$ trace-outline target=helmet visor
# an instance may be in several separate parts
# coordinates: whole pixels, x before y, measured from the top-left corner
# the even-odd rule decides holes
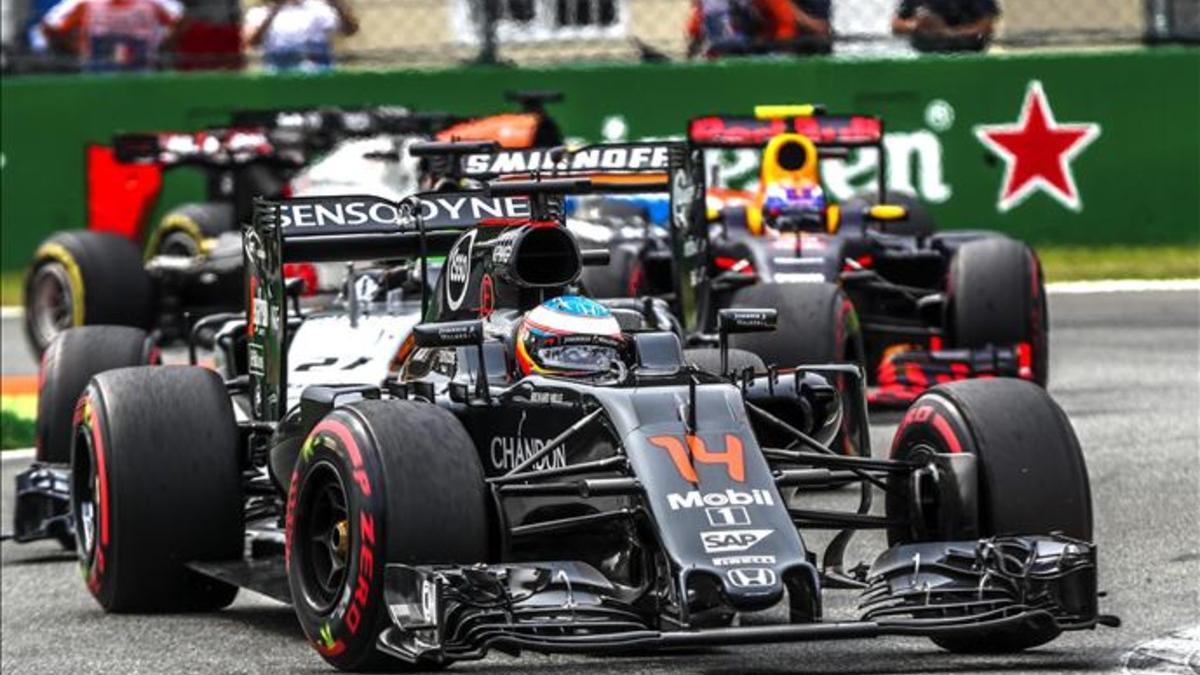
[[[537,357],[543,367],[555,370],[578,372],[603,372],[609,370],[614,362],[619,360],[619,355],[617,349],[611,346],[596,344],[566,344],[568,345],[544,346],[538,350]]]

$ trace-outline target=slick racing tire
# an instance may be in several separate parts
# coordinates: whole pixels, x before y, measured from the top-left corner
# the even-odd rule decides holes
[[[74,435],[73,420],[77,401],[90,380],[99,373],[115,369],[149,364],[157,359],[157,350],[143,329],[123,326],[84,326],[63,331],[50,344],[42,356],[38,381],[37,416],[35,428],[36,457],[39,462],[65,464],[71,462],[71,443]]]
[[[138,248],[133,242],[109,233],[86,231],[69,231],[55,234],[39,246],[25,279],[24,290],[25,329],[30,346],[39,356],[58,333],[72,327],[103,324],[131,326],[146,329],[151,325],[154,294],[152,282],[144,267]]]
[[[1045,387],[1048,375],[1048,318],[1045,292],[1040,262],[1035,253],[1025,244],[1006,237],[995,236],[964,243],[952,258],[947,285],[948,329],[952,344],[957,347],[975,349],[989,346],[1018,349],[1018,363],[1025,371],[1021,375]]]
[[[764,363],[781,367],[838,363],[852,363],[865,373],[865,355],[860,327],[853,304],[839,287],[830,283],[796,284],[762,283],[738,290],[731,301],[731,307],[778,309],[777,330],[770,332],[730,335],[730,346],[756,354]],[[853,436],[851,415],[845,415],[842,429],[835,441],[835,448],[846,454],[855,454],[850,440]],[[858,448],[857,453],[869,455],[871,448]],[[843,381],[837,383],[839,388],[845,391],[847,384]]]
[[[920,526],[893,527],[888,530],[889,545],[919,541],[956,541],[1004,535],[1048,535],[1055,532],[1086,541],[1092,541],[1093,519],[1088,475],[1079,442],[1064,412],[1042,388],[1022,380],[1001,378],[955,382],[930,389],[912,404],[898,428],[891,450],[891,459],[906,460],[919,446],[943,453],[969,453],[977,456],[978,486],[978,530],[938,531],[936,512],[927,513]],[[940,646],[954,652],[1015,652],[1053,640],[1061,632],[1052,621],[962,635],[931,638]],[[885,508],[889,517],[910,518],[909,476],[892,475]]]
[[[387,563],[478,563],[490,560],[489,510],[484,475],[474,444],[454,415],[429,403],[373,400],[337,408],[316,425],[301,448],[289,488],[287,502],[287,571],[294,607],[304,633],[325,660],[338,669],[352,671],[404,666],[376,649],[378,634],[392,623],[384,594],[384,571]]]
[[[744,372],[746,368],[751,368],[756,373],[765,373],[767,369],[762,359],[755,354],[745,350],[730,348],[728,352],[727,366],[730,372],[736,375]],[[720,350],[712,348],[690,349],[684,351],[684,360],[707,372],[720,375],[725,374],[720,372]]]
[[[79,554],[87,587],[102,607],[108,612],[208,611],[225,607],[235,599],[238,588],[195,573],[184,565],[189,561],[239,560],[244,546],[242,482],[238,434],[230,399],[219,375],[199,367],[172,366],[127,368],[100,373],[89,384],[76,407],[76,434],[72,448],[72,508]]]
[[[182,204],[165,215],[146,245],[146,258],[158,255],[179,255],[191,257],[206,254],[211,246],[211,241],[223,233],[236,230],[234,210],[232,203],[218,203],[208,202]]]

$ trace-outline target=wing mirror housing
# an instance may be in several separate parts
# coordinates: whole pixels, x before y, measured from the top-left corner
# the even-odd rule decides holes
[[[778,313],[777,309],[761,308],[731,308],[719,310],[717,318],[717,325],[719,337],[720,361],[721,373],[724,377],[728,372],[728,335],[737,334],[774,331],[777,327]]]
[[[414,341],[417,347],[430,348],[469,346],[480,345],[483,341],[483,326],[480,320],[461,321],[417,324],[413,329]]]
[[[483,401],[485,405],[490,404],[490,391],[485,364],[483,323],[480,319],[448,322],[425,323],[414,326],[413,335],[415,346],[423,348],[476,347],[479,366],[475,384],[475,393],[477,398]]]

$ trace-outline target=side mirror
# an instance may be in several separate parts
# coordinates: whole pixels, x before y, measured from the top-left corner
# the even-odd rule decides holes
[[[475,395],[486,405],[490,405],[490,393],[485,365],[483,321],[478,320],[417,324],[413,329],[414,342],[417,347],[426,348],[476,346],[479,366],[475,384]]]
[[[773,331],[777,328],[778,311],[774,309],[759,309],[738,308],[734,309],[723,309],[718,311],[718,332],[723,335],[742,333],[765,332]]]
[[[778,311],[774,309],[762,308],[764,309],[738,308],[718,310],[717,324],[719,336],[720,361],[721,375],[728,375],[728,335],[743,333],[767,332],[774,331],[777,327]]]
[[[414,342],[417,347],[428,348],[482,345],[483,339],[483,326],[481,320],[461,321],[418,324],[413,329]]]
[[[885,204],[879,204],[867,208],[867,216],[871,219],[884,222],[889,222],[902,221],[908,219],[908,212],[905,206]]]

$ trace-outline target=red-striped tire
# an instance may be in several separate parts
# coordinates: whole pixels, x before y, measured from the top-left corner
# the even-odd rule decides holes
[[[186,562],[239,559],[244,545],[243,506],[238,436],[230,401],[220,377],[199,367],[145,366],[106,371],[93,378],[78,401],[72,450],[72,509],[83,576],[89,590],[106,612],[209,611],[232,603],[238,588],[195,573],[185,566]]]
[[[978,457],[978,512],[975,518],[953,519],[925,518],[922,526],[895,527],[888,530],[889,543],[967,540],[1002,535],[1046,535],[1057,532],[1089,542],[1093,536],[1093,519],[1088,474],[1079,442],[1064,412],[1042,388],[1024,380],[1001,378],[955,382],[930,389],[912,404],[897,430],[891,450],[892,459],[906,459],[919,447],[943,453],[970,453]],[[1056,637],[1060,630],[1054,624],[1020,627],[963,636],[933,638],[938,645],[955,652],[1011,652],[1042,644]],[[890,479],[885,509],[889,517],[910,518],[909,476],[896,474]],[[978,522],[977,529],[938,530],[938,522]]]
[[[359,402],[334,410],[316,425],[303,445],[288,488],[286,563],[294,607],[303,631],[320,655],[337,669],[355,671],[405,666],[375,649],[378,634],[391,623],[383,592],[386,563],[477,563],[489,560],[490,538],[486,484],[474,444],[454,415],[429,403],[377,400]]]

